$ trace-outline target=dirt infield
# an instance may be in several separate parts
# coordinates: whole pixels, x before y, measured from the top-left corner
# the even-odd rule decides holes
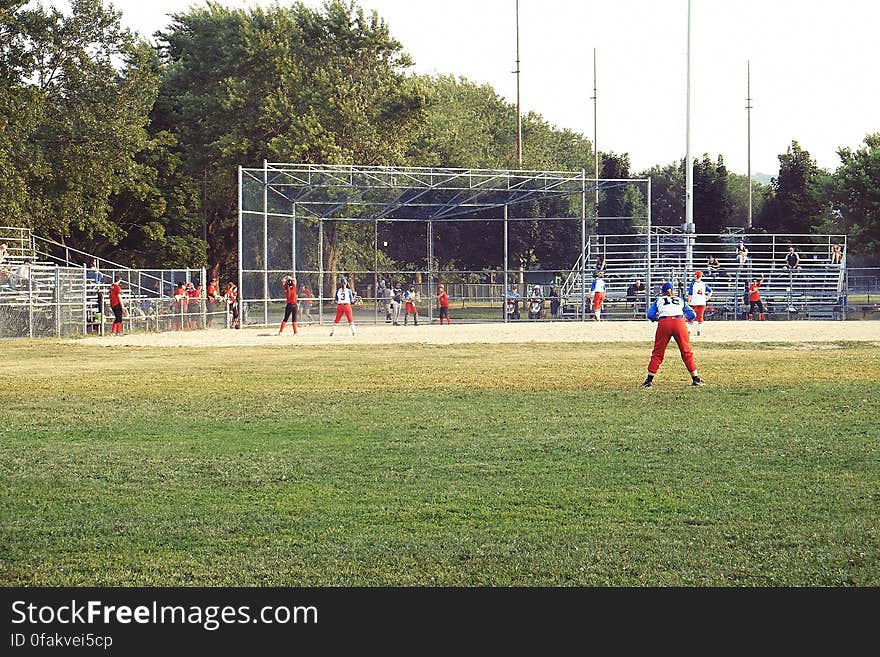
[[[344,322],[337,328],[334,337],[329,336],[330,326],[302,325],[296,337],[289,330],[282,336],[275,335],[277,328],[215,329],[210,330],[131,334],[118,337],[87,337],[74,340],[77,344],[208,348],[283,345],[382,344],[405,343],[434,344],[481,343],[604,342],[652,342],[655,325],[649,322],[537,322],[519,321],[508,323],[475,323],[446,325],[394,326],[367,324],[357,326],[357,335],[353,337]],[[863,341],[880,343],[880,321],[777,321],[755,322],[706,322],[701,336],[692,335],[693,343],[755,342],[822,343],[845,341]]]

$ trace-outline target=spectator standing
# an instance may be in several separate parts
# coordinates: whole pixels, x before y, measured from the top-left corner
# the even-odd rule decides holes
[[[391,304],[393,297],[393,291],[391,287],[386,285],[386,281],[382,279],[379,286],[378,293],[379,302],[382,304],[385,314],[385,319],[386,323],[392,323],[392,315]]]
[[[759,314],[759,320],[765,320],[765,308],[760,293],[760,287],[764,280],[763,274],[760,278],[753,278],[748,288],[749,302],[748,320],[752,320],[754,315],[755,310],[757,310]]]
[[[288,275],[282,278],[282,287],[284,291],[286,300],[285,313],[278,332],[278,336],[282,334],[288,320],[290,320],[294,336],[297,334],[298,308],[297,281],[293,276]]]
[[[441,282],[438,286],[438,291],[436,297],[438,304],[439,322],[441,326],[445,318],[447,325],[451,325],[451,321],[449,315],[449,297],[444,285]]]
[[[400,326],[400,313],[404,303],[403,290],[396,283],[392,282],[391,289],[392,295],[390,306],[393,326]]]
[[[662,364],[669,341],[674,338],[678,347],[683,361],[692,379],[691,386],[704,386],[705,384],[699,376],[695,359],[690,346],[686,321],[692,321],[696,316],[694,310],[681,298],[674,295],[673,285],[667,282],[663,284],[662,295],[652,302],[646,313],[648,319],[653,322],[657,322],[654,344],[648,367],[647,379],[641,384],[642,388],[653,388],[653,380]]]
[[[311,312],[314,296],[308,285],[303,285],[299,293],[299,306],[302,313],[303,319],[308,319],[310,324],[314,322]]]
[[[798,269],[800,269],[800,259],[799,255],[795,250],[795,246],[790,246],[787,254],[785,258],[785,269],[791,271]]]
[[[231,317],[231,328],[236,329],[240,329],[240,310],[238,294],[238,287],[232,282],[228,282],[225,294],[228,310]]]
[[[0,246],[0,266],[3,266],[4,262],[8,255],[7,243],[2,243]]]
[[[343,317],[347,319],[352,336],[356,335],[356,331],[353,318],[352,307],[356,300],[356,296],[353,290],[349,287],[347,278],[343,277],[340,282],[340,286],[336,291],[334,298],[336,305],[336,315],[329,335],[333,337],[335,328]]]
[[[548,297],[550,304],[550,312],[552,318],[558,318],[561,306],[561,302],[558,289],[556,286],[552,286],[548,295]]]
[[[111,336],[122,336],[122,331],[124,311],[122,301],[122,290],[121,285],[122,277],[117,275],[109,288],[109,301],[111,310],[114,316],[114,321],[111,327]]]
[[[591,307],[595,321],[601,321],[601,316],[602,308],[606,292],[606,288],[603,271],[596,271],[594,280],[591,285],[590,297],[591,301]]]
[[[704,315],[708,301],[712,295],[712,289],[706,282],[702,280],[702,271],[698,270],[694,272],[694,280],[690,282],[686,299],[688,303],[693,309],[696,316],[697,328],[696,335],[700,337]]]
[[[404,295],[405,308],[404,325],[407,325],[408,318],[411,313],[413,316],[413,321],[414,325],[418,326],[418,310],[417,305],[419,301],[419,295],[416,290],[415,285],[411,284]]]
[[[219,309],[219,305],[223,298],[219,293],[219,285],[217,277],[210,280],[206,289],[206,301],[207,305],[206,320],[206,328],[211,326],[212,322],[213,316]]]

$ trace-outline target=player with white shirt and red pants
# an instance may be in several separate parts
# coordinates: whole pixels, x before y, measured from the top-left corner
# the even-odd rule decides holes
[[[606,295],[606,288],[603,271],[596,271],[594,280],[591,285],[590,295],[593,314],[596,321],[601,321],[602,306]]]
[[[651,388],[653,379],[662,363],[668,343],[672,338],[676,341],[683,361],[692,378],[692,386],[705,386],[698,374],[696,362],[690,346],[686,321],[693,321],[697,313],[682,299],[674,294],[673,285],[668,282],[663,284],[661,296],[654,300],[646,313],[649,320],[657,322],[653,351],[648,366],[648,376],[640,387]]]
[[[696,335],[700,337],[704,314],[708,301],[712,295],[712,289],[706,282],[702,281],[702,271],[698,270],[694,272],[694,280],[689,284],[687,296],[687,301],[694,311],[696,315],[697,329]]]
[[[333,337],[335,328],[343,316],[347,319],[352,335],[355,336],[355,327],[353,319],[352,305],[355,300],[355,295],[351,288],[348,287],[348,282],[346,278],[342,278],[340,285],[335,294],[336,310],[336,314],[334,322],[329,335]]]

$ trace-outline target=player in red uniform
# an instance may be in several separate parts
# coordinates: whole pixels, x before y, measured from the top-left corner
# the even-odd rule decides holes
[[[121,297],[122,291],[121,285],[122,277],[117,275],[109,289],[109,299],[111,310],[114,315],[114,321],[111,328],[111,335],[118,336],[122,335],[122,327],[124,311]]]
[[[439,314],[439,322],[442,326],[445,317],[447,325],[451,324],[449,313],[449,298],[447,293],[443,284],[438,284],[438,292],[436,296],[438,302]]]
[[[748,320],[752,320],[756,308],[759,313],[759,320],[765,320],[765,310],[763,302],[760,295],[760,287],[764,280],[763,274],[759,279],[753,279],[748,289],[749,295],[749,305]]]
[[[640,386],[644,388],[653,388],[653,378],[657,373],[662,362],[670,339],[674,339],[678,345],[681,357],[691,376],[693,386],[701,386],[705,385],[699,376],[695,359],[690,346],[686,322],[695,319],[696,313],[682,298],[675,296],[672,283],[667,282],[662,285],[662,295],[653,302],[646,313],[648,319],[657,322],[654,345],[648,367],[647,379]]]
[[[282,286],[284,290],[287,303],[286,304],[284,317],[281,323],[278,335],[282,334],[288,319],[291,320],[294,335],[297,335],[298,306],[297,285],[296,279],[293,276],[287,275],[282,280]]]
[[[355,325],[353,319],[352,305],[356,302],[357,296],[352,289],[348,287],[348,280],[344,277],[340,281],[340,286],[336,291],[334,298],[337,305],[335,319],[331,329],[330,336],[334,336],[335,327],[344,316],[348,322],[353,337],[356,333]]]
[[[240,327],[238,295],[238,288],[233,282],[229,282],[225,294],[229,311],[231,315],[231,328],[236,329]]]

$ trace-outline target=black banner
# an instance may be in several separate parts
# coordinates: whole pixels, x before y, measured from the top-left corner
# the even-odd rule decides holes
[[[835,651],[857,638],[860,628],[874,627],[871,620],[877,601],[877,589],[673,589],[493,588],[5,588],[2,595],[5,654],[62,653],[97,654],[205,654],[262,654],[279,649],[288,654],[305,651],[333,654],[354,649],[414,654],[436,650],[535,650],[554,653],[581,647],[588,652],[604,646],[656,648],[694,642],[699,636],[741,645],[779,645],[788,648],[806,638],[815,649],[818,632],[829,632],[843,622],[848,628],[834,637]]]

